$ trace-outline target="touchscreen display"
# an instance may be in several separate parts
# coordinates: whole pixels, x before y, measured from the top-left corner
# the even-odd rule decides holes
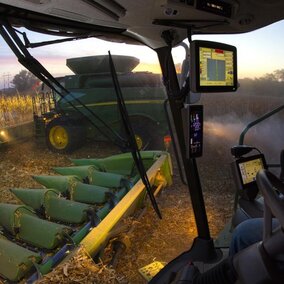
[[[233,51],[231,51],[215,48],[199,47],[200,63],[200,86],[234,86],[234,71],[233,64],[234,60],[233,55]]]
[[[239,168],[241,175],[242,181],[244,185],[252,182],[256,180],[256,174],[257,174],[259,170],[264,169],[264,165],[262,159],[260,158],[256,159],[255,159],[248,161],[246,161],[239,163]]]
[[[236,47],[221,43],[209,41],[195,40],[190,43],[190,72],[191,76],[190,83],[192,92],[229,92],[236,91],[238,87],[237,74],[237,52]]]

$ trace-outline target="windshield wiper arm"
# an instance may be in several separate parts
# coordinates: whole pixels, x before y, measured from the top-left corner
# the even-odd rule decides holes
[[[91,37],[89,34],[84,36],[72,37],[60,39],[45,41],[38,42],[34,43],[31,43],[27,36],[28,35],[24,32],[21,32],[15,29],[16,32],[21,34],[23,37],[23,38],[25,45],[26,48],[35,48],[44,46],[48,45],[61,43],[78,40],[90,38]]]
[[[161,220],[162,216],[159,209],[154,195],[152,191],[150,183],[141,157],[140,152],[137,145],[133,129],[132,128],[129,117],[119,83],[115,68],[110,52],[109,53],[109,60],[110,70],[115,90],[117,97],[117,101],[120,112],[122,118],[122,122],[124,126],[128,142],[131,150],[132,156],[141,178],[144,185],[148,194],[152,205],[156,213]]]

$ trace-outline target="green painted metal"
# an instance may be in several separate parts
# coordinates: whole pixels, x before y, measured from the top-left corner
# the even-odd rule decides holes
[[[98,210],[97,215],[101,221],[102,220],[103,220],[111,210],[113,207],[110,203],[106,203],[105,205]]]
[[[53,188],[59,191],[64,194],[66,194],[68,191],[70,187],[71,187],[79,181],[82,180],[78,177],[73,175],[69,176],[53,176],[43,175],[41,176],[33,176],[33,177],[37,182],[41,184],[47,188]]]
[[[0,235],[0,275],[3,276],[11,281],[18,281],[22,279],[32,268],[34,263],[37,263],[41,261],[41,256],[37,253],[28,250],[8,240],[4,237]]]
[[[169,153],[167,153],[166,157],[167,157],[165,162],[161,165],[160,170],[159,169],[160,174],[162,174],[164,179],[166,180],[166,184],[169,186],[171,185],[173,181],[172,178],[173,174],[173,170],[172,166],[171,157]],[[155,183],[160,182],[156,177]],[[166,153],[165,151],[164,154]],[[157,185],[159,184],[154,184]]]
[[[68,117],[75,119],[78,117],[78,111],[75,110],[66,102],[70,101],[84,113],[88,115],[88,112],[83,109],[81,104],[79,104],[73,99],[80,95],[80,101],[93,111],[106,122],[109,126],[119,132],[121,126],[120,119],[121,119],[117,107],[116,95],[115,90],[111,84],[109,87],[89,87],[85,85],[78,89],[68,88],[72,95],[68,95],[63,99],[58,98],[57,105],[60,109],[64,110],[64,112],[69,114]],[[139,87],[124,88],[123,93],[128,112],[131,117],[137,117],[142,121],[144,118],[144,124],[152,122],[155,126],[157,122],[161,123],[154,129],[160,134],[161,140],[164,134],[168,133],[168,129],[163,105],[165,98],[164,88],[161,84],[161,87],[154,86],[152,87]],[[90,124],[87,124],[82,126],[88,126],[92,129],[87,133],[90,137],[102,139],[100,133]],[[74,75],[81,81],[85,81],[82,75]],[[69,79],[74,80],[70,76],[66,76],[65,83]],[[96,124],[100,127],[104,127],[99,123]],[[88,80],[91,85],[93,83]]]
[[[112,208],[116,205],[109,202],[107,203],[96,212],[98,213],[96,213],[100,220],[103,220],[112,209]],[[128,191],[126,188],[122,188],[114,195],[115,199],[112,201],[117,202],[118,202],[125,196]]]
[[[7,204],[1,203],[0,206],[0,226],[1,226],[14,235],[17,233],[16,230],[20,225],[18,216],[21,216],[23,213],[32,215],[34,214],[31,208],[21,205]]]
[[[11,189],[11,192],[26,205],[31,207],[35,210],[41,210],[44,203],[45,196],[48,194],[58,196],[59,192],[55,190],[51,189],[31,189],[17,188],[13,188],[15,189]]]
[[[57,173],[61,175],[73,175],[77,176],[82,180],[90,176],[93,171],[97,170],[97,168],[96,167],[92,165],[93,166],[80,166],[62,167],[56,167],[52,169]]]
[[[73,122],[80,119],[80,126],[86,130],[85,132],[88,138],[92,138],[98,141],[102,141],[110,140],[102,132],[107,127],[103,123],[94,118],[89,111],[93,112],[112,129],[122,135],[122,128],[121,117],[118,110],[115,88],[113,87],[112,78],[109,72],[101,72],[108,69],[108,64],[104,65],[103,69],[94,65],[98,58],[104,57],[107,61],[109,56],[97,56],[93,57],[87,57],[67,59],[67,64],[72,70],[76,70],[76,74],[72,75],[66,75],[59,80],[69,92],[62,98],[54,91],[55,98],[53,112],[59,115],[66,114],[66,118]],[[117,56],[116,63],[124,61],[122,72],[118,72],[118,76],[129,115],[132,122],[147,133],[155,133],[162,144],[163,136],[169,132],[164,109],[165,91],[160,75],[147,72],[125,72],[125,70],[129,70],[128,66],[134,66],[130,57],[121,56]],[[40,121],[53,122],[49,111],[40,114],[35,122],[38,125]],[[82,120],[82,113],[89,119]],[[87,71],[96,70],[95,73],[86,73]],[[78,69],[79,65],[84,67]],[[76,61],[75,67],[73,59]],[[39,135],[44,135],[40,132]],[[84,106],[88,108],[88,111]]]
[[[129,181],[122,175],[112,173],[108,173],[96,171],[93,171],[90,177],[90,183],[95,185],[112,188],[120,188],[126,186],[126,185],[129,186]]]
[[[78,182],[72,186],[69,191],[70,199],[75,201],[80,202],[91,204],[99,204],[104,203],[107,201],[108,197],[108,193],[113,193],[115,189],[112,189],[105,187],[95,185],[85,184],[81,182]]]
[[[62,222],[80,224],[87,220],[87,211],[93,210],[91,206],[77,202],[60,198],[59,192],[52,189],[11,189],[12,193],[18,197],[24,204],[29,206],[38,212],[43,213],[48,219]]]
[[[108,238],[112,231],[117,225],[125,216],[129,216],[133,214],[137,208],[145,204],[144,202],[146,193],[145,186],[141,180],[136,183],[121,201],[108,213],[107,217],[103,219],[99,226],[93,228],[87,236],[82,240],[81,244],[91,256],[95,256],[102,249],[102,245]],[[159,186],[167,186],[167,181],[171,181],[170,177],[164,177],[164,171],[166,174],[166,171],[171,172],[171,167],[163,167],[164,163],[170,163],[170,157],[168,153],[164,153],[153,165],[147,172],[148,177],[151,184],[155,184],[157,177],[159,180]]]
[[[71,238],[74,244],[78,245],[89,232],[90,231],[88,226],[83,226],[79,231],[74,234]],[[99,220],[103,220],[109,213],[113,208],[112,204],[108,202],[103,206],[97,210],[96,214],[99,219]],[[44,263],[45,264],[39,265],[39,270],[42,274],[46,274],[50,272],[54,266],[53,259],[51,258],[48,260]],[[128,190],[123,188],[118,191],[115,195],[117,201],[121,200],[126,194]]]
[[[135,164],[131,153],[125,153],[116,155],[100,159],[91,159],[93,158],[85,159],[70,159],[76,166],[92,165],[96,166],[99,170],[105,172],[109,172],[123,175],[132,176],[135,174],[136,170]],[[145,168],[148,169],[154,162],[163,152],[159,151],[141,151],[140,153],[143,160],[144,164],[146,163]]]
[[[52,249],[56,248],[63,240],[65,235],[71,232],[71,228],[58,224],[57,224],[38,218],[31,208],[26,206],[10,204],[0,204],[0,225],[17,238],[39,248]]]
[[[84,179],[88,178],[88,182],[93,185],[96,185],[104,187],[113,188],[119,188],[125,186],[126,183],[127,185],[128,180],[125,176],[113,173],[111,173],[101,172],[96,169],[95,166],[76,166],[72,167],[59,167],[53,168],[56,173],[63,175],[74,175],[78,176],[83,179]]]
[[[122,189],[118,191],[115,195],[117,202],[119,201],[127,194],[128,190],[127,188],[122,188]]]
[[[71,228],[58,224],[41,219],[36,216],[26,215],[28,214],[23,214],[20,219],[20,230],[17,236],[20,239],[34,246],[41,248],[50,249],[54,249],[63,243],[66,235],[71,233]]]
[[[92,243],[96,242],[95,247],[101,249],[109,233],[109,227],[115,225],[116,216],[121,216],[126,213],[120,215],[121,209],[129,214],[140,205],[146,194],[141,181],[136,184],[137,189],[130,190],[139,177],[135,172],[130,152],[102,159],[88,159],[99,163],[92,165],[84,165],[76,172],[78,166],[71,167],[74,172],[65,176],[37,176],[33,178],[47,188],[41,189],[23,189],[19,188],[11,190],[18,198],[28,206],[5,204],[0,204],[0,225],[20,243],[27,244],[42,249],[52,250],[51,256],[40,263],[41,259],[36,256],[29,256],[30,251],[23,248],[18,249],[16,243],[10,250],[10,244],[6,245],[7,240],[0,242],[0,273],[12,281],[16,281],[27,274],[33,266],[31,261],[26,265],[21,265],[22,259],[35,259],[38,264],[39,271],[43,274],[50,272],[71,247],[68,245],[70,241],[76,245],[88,244],[92,252]],[[164,162],[157,165],[151,173],[151,183],[171,184],[171,173],[170,158],[168,154],[166,159],[162,157]],[[147,151],[141,153],[145,165],[152,165],[164,152]],[[82,224],[82,226],[76,226],[76,232],[69,227],[40,219],[33,210],[43,212],[48,219],[60,222]],[[92,215],[97,223],[95,228],[101,237],[88,238],[92,224],[88,219],[88,215]],[[85,175],[86,170],[90,181],[101,185],[83,184],[82,179]],[[5,252],[8,257],[2,257],[1,246],[4,242],[3,249],[8,248]],[[61,197],[62,193],[72,200],[67,200]],[[121,174],[119,174],[119,165],[122,166]],[[130,202],[135,195],[135,203]],[[13,257],[19,256],[13,263]],[[89,204],[96,204],[95,208]],[[101,173],[98,169],[106,171]],[[12,263],[7,264],[11,258]],[[84,159],[78,159],[79,163]],[[117,203],[122,199],[122,203]],[[112,211],[113,209],[119,212]]]
[[[90,204],[103,203],[107,201],[107,197],[106,193],[113,192],[113,189],[108,189],[110,188],[95,185],[85,184],[79,181],[79,179],[74,176],[35,176],[34,179],[38,182],[47,187],[54,188],[64,194],[69,195],[71,200]]]
[[[72,201],[63,199],[61,198],[56,198],[52,196],[48,196],[45,200],[44,203],[44,207],[46,211],[46,215],[52,220],[54,220],[69,223],[80,224],[88,220],[88,214],[87,216],[88,211],[91,211],[95,209],[91,207],[91,206],[77,202]]]
[[[72,163],[76,166],[88,166],[92,165],[96,167],[99,171],[108,172],[113,172],[115,171],[107,170],[104,160],[106,159],[96,159],[88,158],[84,158],[82,159],[70,159]],[[123,172],[123,169],[113,169],[115,170],[122,171],[118,173],[121,174],[127,174],[128,170],[126,170],[126,173],[120,173]],[[123,168],[122,164],[121,167]]]

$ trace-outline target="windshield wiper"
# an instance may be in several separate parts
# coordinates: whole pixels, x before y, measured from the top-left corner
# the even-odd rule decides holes
[[[38,42],[34,43],[31,43],[27,36],[28,35],[24,32],[21,32],[16,29],[14,29],[16,33],[20,33],[23,37],[23,38],[25,45],[26,48],[35,48],[44,46],[54,44],[62,43],[70,41],[74,41],[84,39],[90,38],[91,36],[92,35],[88,34],[84,36],[72,37],[60,39],[45,41]]]
[[[127,139],[132,155],[133,159],[138,170],[140,176],[148,194],[152,205],[156,213],[161,220],[162,216],[158,207],[156,200],[152,191],[150,183],[141,157],[140,152],[137,145],[134,132],[131,125],[128,113],[118,80],[117,74],[115,68],[110,52],[109,52],[109,64],[113,82],[115,90],[117,97],[117,101],[120,112],[122,118],[122,122],[124,126]]]

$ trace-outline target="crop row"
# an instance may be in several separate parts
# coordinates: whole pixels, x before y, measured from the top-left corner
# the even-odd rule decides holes
[[[6,127],[14,125],[32,120],[33,116],[32,97],[30,96],[14,95],[16,96],[0,96],[0,127]]]

